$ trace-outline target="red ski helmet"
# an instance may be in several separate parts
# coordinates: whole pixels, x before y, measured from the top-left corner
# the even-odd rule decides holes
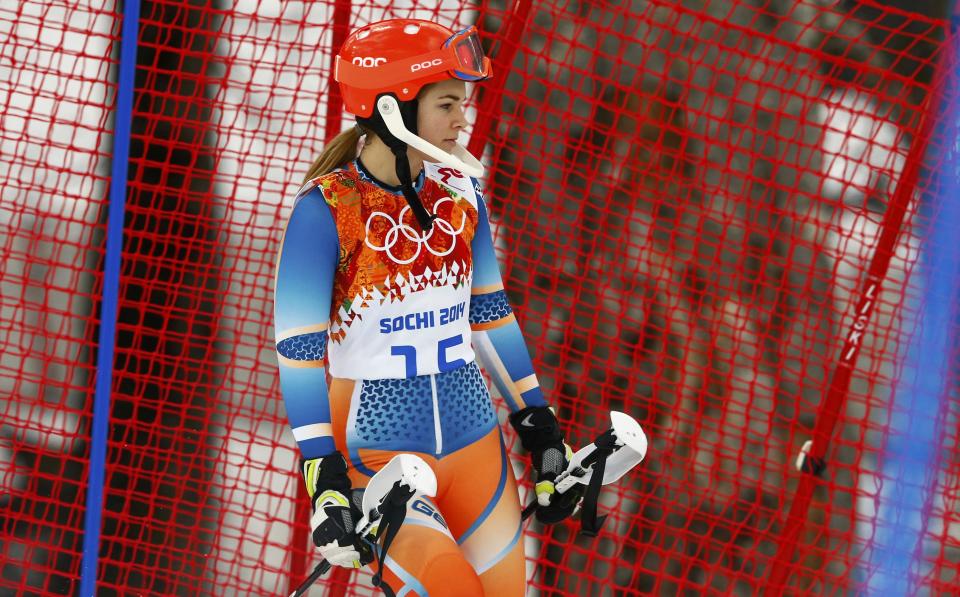
[[[392,92],[400,102],[413,100],[424,85],[452,78],[467,81],[478,81],[488,78],[491,73],[490,59],[485,56],[475,27],[469,27],[456,33],[444,26],[428,21],[413,19],[392,19],[371,24],[352,32],[344,43],[335,61],[334,78],[340,85],[344,106],[348,112],[361,117],[371,117],[378,95]]]
[[[392,151],[396,160],[396,171],[404,195],[422,228],[428,232],[436,215],[427,212],[420,200],[412,183],[407,154],[408,147],[412,147],[437,162],[443,163],[473,177],[481,177],[484,170],[480,161],[457,143],[449,153],[418,136],[417,128],[418,92],[427,84],[450,79],[477,81],[490,77],[491,61],[485,56],[475,26],[456,32],[430,21],[411,19],[392,19],[371,24],[351,32],[336,58],[334,78],[340,85],[344,105],[347,111],[355,115],[359,124],[376,134]]]

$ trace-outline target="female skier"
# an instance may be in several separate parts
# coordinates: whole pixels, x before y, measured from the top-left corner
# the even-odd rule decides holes
[[[464,125],[465,82],[487,79],[491,72],[474,27],[457,33],[428,21],[397,19],[372,24],[351,33],[338,55],[334,75],[340,86],[346,110],[357,116],[357,124],[335,138],[314,163],[297,197],[284,234],[276,273],[275,326],[281,386],[293,434],[303,455],[302,472],[313,504],[312,535],[323,557],[335,565],[359,568],[370,556],[352,528],[359,516],[355,493],[398,452],[415,452],[432,466],[439,482],[436,498],[414,500],[385,560],[382,587],[387,594],[411,592],[423,596],[522,596],[526,589],[518,494],[492,403],[474,356],[478,356],[509,405],[511,423],[532,460],[540,521],[556,523],[574,512],[579,493],[554,493],[553,479],[566,467],[570,453],[553,412],[547,407],[502,284],[480,186],[481,164],[456,142]],[[358,157],[356,149],[362,134],[366,138]]]

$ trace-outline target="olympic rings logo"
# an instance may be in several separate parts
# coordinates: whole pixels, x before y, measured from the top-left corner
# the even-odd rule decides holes
[[[452,224],[439,217],[435,218],[431,230],[424,235],[410,225],[403,223],[404,217],[410,209],[408,205],[403,207],[399,215],[399,221],[393,219],[389,214],[378,211],[372,213],[365,224],[365,245],[377,252],[386,252],[391,260],[401,265],[405,265],[414,262],[420,254],[423,247],[437,257],[442,257],[450,254],[456,246],[456,238],[464,229],[467,217],[461,211],[461,221],[459,227],[455,229]],[[389,229],[384,236],[382,246],[371,243],[370,226],[378,218],[384,218],[389,224]],[[393,253],[393,248],[401,241],[401,237],[416,245],[416,250],[412,256],[406,259],[402,259]],[[438,229],[445,234],[450,235],[451,241],[449,248],[442,250],[436,250],[428,243]],[[453,198],[445,197],[434,204],[434,214],[438,213],[439,206],[446,202],[453,202]]]

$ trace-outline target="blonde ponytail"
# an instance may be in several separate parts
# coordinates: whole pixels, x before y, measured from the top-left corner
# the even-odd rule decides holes
[[[342,167],[346,165],[357,157],[358,145],[361,135],[366,133],[361,131],[360,126],[350,126],[347,130],[343,131],[327,144],[319,156],[310,167],[304,179],[303,184],[317,177]]]

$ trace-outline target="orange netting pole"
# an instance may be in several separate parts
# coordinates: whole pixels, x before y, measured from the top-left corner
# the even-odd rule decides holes
[[[505,26],[502,41],[502,53],[498,51],[493,58],[494,66],[494,79],[489,87],[484,86],[478,105],[478,116],[467,148],[470,153],[479,157],[481,156],[488,139],[496,117],[500,114],[500,103],[512,65],[520,46],[519,41],[523,34],[533,3],[529,0],[517,0]]]

